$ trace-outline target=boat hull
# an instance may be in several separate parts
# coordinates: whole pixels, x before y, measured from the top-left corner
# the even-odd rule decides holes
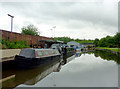
[[[74,48],[64,48],[63,53],[63,55],[75,54]]]
[[[32,68],[37,66],[40,65],[54,61],[59,60],[63,59],[62,58],[61,55],[52,56],[40,58],[26,58],[22,56],[16,55],[15,57],[15,61],[18,68]]]

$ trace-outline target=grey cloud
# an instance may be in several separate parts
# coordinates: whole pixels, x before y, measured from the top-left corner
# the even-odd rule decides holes
[[[14,3],[10,2],[12,3],[3,3],[3,5],[7,6],[5,7],[10,7],[15,8],[18,13],[22,15],[27,17],[28,18],[32,18],[38,21],[39,22],[43,21],[43,20],[47,22],[54,20],[60,21],[58,20],[60,20],[68,22],[68,21],[75,20],[79,20],[77,21],[82,20],[89,21],[95,24],[99,23],[100,22],[101,22],[107,25],[117,26],[117,6],[113,6],[114,9],[108,12],[105,8],[101,2],[100,5],[96,4],[92,4],[88,3],[90,4],[74,3],[39,3],[41,2],[35,3],[37,2],[31,3],[26,3],[28,2],[22,3],[24,2],[20,3]]]
[[[45,3],[41,2],[22,2],[23,3],[17,2],[18,3],[10,2],[11,3],[6,2],[1,4],[3,8],[13,10],[14,13],[15,11],[16,16],[18,15],[22,17],[24,17],[28,19],[32,19],[38,24],[43,24],[41,23],[48,24],[56,24],[66,28],[70,30],[75,29],[79,29],[84,28],[88,26],[92,26],[92,27],[97,29],[101,28],[106,31],[107,30],[112,33],[113,31],[113,29],[114,27],[116,32],[117,24],[117,4],[110,5],[106,6],[102,1],[100,2],[85,3],[79,2],[73,2],[75,3],[67,2],[62,3],[60,2],[49,2]]]

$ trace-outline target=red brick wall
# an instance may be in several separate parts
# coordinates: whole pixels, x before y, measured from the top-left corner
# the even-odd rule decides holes
[[[2,31],[2,38],[7,40],[10,41],[14,41],[18,40],[16,41],[26,40],[27,44],[32,45],[33,45],[37,44],[39,40],[52,40],[52,38],[41,36],[36,36],[26,35],[18,33],[8,31],[2,30],[0,28],[0,31]]]

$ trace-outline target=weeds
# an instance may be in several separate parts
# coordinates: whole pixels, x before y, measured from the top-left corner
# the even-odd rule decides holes
[[[0,45],[2,49],[12,49],[25,48],[29,48],[30,46],[26,44],[26,41],[14,41],[10,42],[7,40],[1,39],[0,41]]]

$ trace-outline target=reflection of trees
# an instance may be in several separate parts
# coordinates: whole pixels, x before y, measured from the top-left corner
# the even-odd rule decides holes
[[[99,53],[96,52],[98,51],[94,51],[94,55],[95,57],[99,57]]]
[[[87,54],[93,54],[93,52],[89,52],[88,50]]]
[[[81,51],[82,54],[90,54],[88,55],[93,54],[94,54],[94,50],[89,50],[85,51]]]
[[[118,64],[120,64],[120,59],[119,61],[120,57],[120,56],[117,55],[107,51],[100,50],[96,50],[94,53],[95,58],[96,57],[100,57],[105,60],[109,60],[107,61],[112,60],[113,60]]]

